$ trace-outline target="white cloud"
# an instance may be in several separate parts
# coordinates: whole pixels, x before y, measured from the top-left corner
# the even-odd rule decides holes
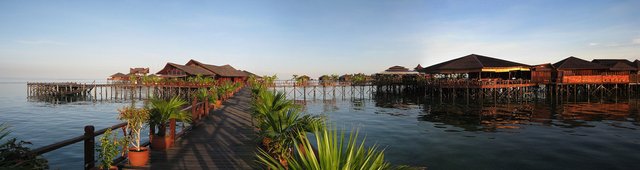
[[[15,42],[22,44],[35,45],[67,45],[67,43],[55,41],[49,40],[19,40]]]

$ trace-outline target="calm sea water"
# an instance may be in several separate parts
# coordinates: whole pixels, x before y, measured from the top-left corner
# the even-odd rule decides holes
[[[317,94],[315,98],[308,92],[307,102],[297,101],[304,104],[308,113],[326,115],[332,124],[347,131],[358,129],[362,138],[366,136],[368,146],[375,144],[385,148],[386,158],[393,163],[427,167],[431,169],[640,169],[640,124],[638,107],[640,100],[620,100],[616,102],[578,102],[559,104],[543,101],[523,103],[499,104],[486,103],[482,104],[451,104],[454,102],[441,102],[410,95],[385,95],[366,93],[334,97],[330,94]],[[116,109],[128,105],[131,101],[80,101],[56,103],[40,101],[26,98],[26,83],[0,83],[0,122],[8,122],[12,127],[12,136],[24,140],[33,142],[33,147],[39,147],[82,134],[84,125],[94,125],[98,130],[118,123]],[[82,142],[45,154],[53,169],[82,169]]]
[[[385,149],[385,158],[395,164],[402,164],[416,166],[425,166],[431,169],[616,169],[640,169],[640,123],[638,107],[640,102],[636,100],[624,100],[616,102],[587,102],[556,104],[545,101],[505,104],[465,104],[451,104],[454,102],[437,102],[430,99],[408,95],[395,96],[383,95],[358,95],[354,98],[343,98],[338,95],[337,99],[332,99],[331,94],[325,94],[325,101],[322,94],[316,94],[316,99],[307,99],[306,104],[307,113],[327,115],[332,124],[347,131],[358,129],[369,145],[377,144]],[[310,92],[307,97],[312,98]]]
[[[32,148],[48,145],[63,140],[80,135],[84,134],[84,126],[89,125],[94,125],[97,130],[121,123],[117,118],[117,109],[121,107],[130,105],[131,101],[93,101],[53,102],[41,101],[27,98],[27,90],[26,83],[20,82],[13,82],[9,83],[0,83],[0,122],[7,122],[11,127],[11,137],[16,137],[20,140],[29,141],[33,143]],[[83,169],[83,142],[78,143],[48,153],[44,155],[52,169]]]

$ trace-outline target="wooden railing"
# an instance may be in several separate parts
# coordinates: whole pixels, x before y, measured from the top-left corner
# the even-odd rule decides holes
[[[121,129],[126,136],[127,123],[125,122],[95,131],[95,127],[92,125],[88,125],[84,127],[84,134],[68,139],[48,145],[34,149],[31,152],[36,155],[40,155],[68,146],[83,141],[84,143],[84,169],[86,170],[94,168],[96,163],[95,156],[95,138],[100,135],[104,134],[109,129]],[[181,110],[184,111],[191,111],[193,118],[192,117],[193,122],[190,126],[183,128],[180,132],[176,133],[175,120],[171,120],[173,126],[170,127],[170,135],[176,139],[182,137],[186,131],[192,129],[193,124],[209,113],[210,107],[208,101],[198,102],[194,99],[191,105]],[[123,162],[127,156],[123,153],[118,158],[114,159],[114,163]],[[146,147],[150,145],[150,141],[146,141],[141,145]]]
[[[276,80],[272,86],[277,87],[304,87],[325,86],[341,86],[362,85],[371,85],[371,82],[367,82],[358,84],[354,84],[350,81],[329,81],[311,80],[299,82],[295,80]]]
[[[442,79],[440,80],[429,80],[425,83],[430,86],[449,88],[501,88],[515,86],[513,87],[520,86],[528,86],[534,84],[529,80],[524,80],[520,79],[516,80],[510,80],[488,79],[477,80],[461,79]]]
[[[626,84],[632,82],[630,79],[630,75],[564,75],[562,78],[560,83],[567,84]]]

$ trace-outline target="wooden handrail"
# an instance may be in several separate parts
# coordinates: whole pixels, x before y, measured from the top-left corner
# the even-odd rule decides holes
[[[52,144],[44,146],[41,147],[33,150],[31,152],[37,155],[39,155],[44,154],[63,147],[85,140],[87,137],[84,135],[81,135],[65,140]],[[127,125],[126,123],[119,123],[121,124],[114,125],[110,127],[102,129],[99,130],[94,132],[94,136],[90,136],[93,137],[98,136],[104,134],[104,131],[105,133],[107,129],[114,129],[121,128]]]
[[[103,134],[109,129],[126,128],[127,123],[123,122],[112,126],[95,131],[94,126],[92,125],[88,125],[84,127],[85,134],[81,135],[68,139],[48,145],[34,149],[30,152],[36,155],[40,155],[74,144],[79,142],[84,141],[84,169],[91,169],[95,167],[95,137]],[[182,111],[187,111],[205,104],[204,102],[197,102],[182,109]],[[176,138],[182,137],[187,131],[192,129],[191,125],[177,133]],[[125,160],[124,154],[114,160],[114,164]],[[146,141],[141,145],[146,147],[150,145],[150,141]]]

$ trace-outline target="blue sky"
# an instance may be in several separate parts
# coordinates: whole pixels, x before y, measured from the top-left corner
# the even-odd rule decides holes
[[[191,58],[214,64],[228,64],[260,74],[277,74],[282,78],[290,78],[292,74],[306,74],[316,77],[323,74],[374,73],[394,65],[402,65],[412,68],[419,64],[426,66],[473,53],[501,58],[529,64],[555,62],[569,56],[577,56],[585,59],[604,58],[618,58],[635,59],[640,57],[640,1],[548,1],[544,0],[526,1],[419,1],[415,0],[373,1],[140,1],[37,1],[5,0],[0,2],[0,78],[55,79],[67,78],[102,79],[115,72],[127,72],[129,67],[150,67],[153,73],[162,68],[166,62],[185,63]]]

